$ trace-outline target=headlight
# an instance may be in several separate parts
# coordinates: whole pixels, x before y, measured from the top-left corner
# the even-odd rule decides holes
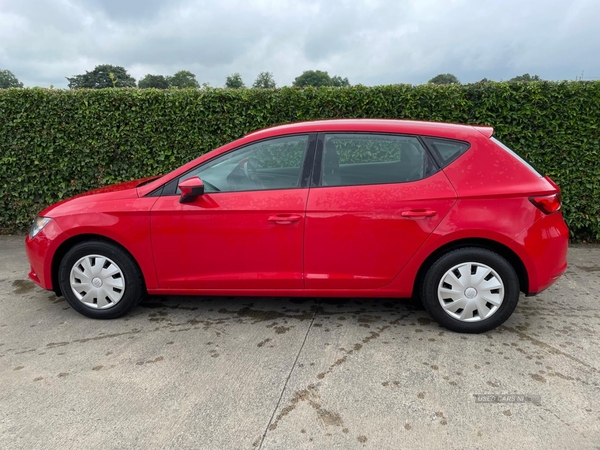
[[[31,240],[32,239],[49,223],[52,219],[48,217],[37,217],[34,222],[30,230],[29,236]]]

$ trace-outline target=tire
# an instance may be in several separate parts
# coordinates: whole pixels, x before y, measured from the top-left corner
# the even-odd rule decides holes
[[[79,243],[72,247],[65,255],[59,265],[58,278],[60,288],[65,298],[73,309],[88,317],[96,319],[113,319],[124,315],[137,306],[146,295],[144,280],[140,270],[134,259],[125,251],[117,245],[99,240],[92,240]]]
[[[441,326],[453,331],[463,333],[481,333],[494,329],[506,321],[514,311],[518,303],[520,292],[519,279],[514,269],[508,261],[500,255],[488,249],[470,247],[453,250],[443,255],[432,264],[427,271],[420,288],[422,302],[425,308]]]

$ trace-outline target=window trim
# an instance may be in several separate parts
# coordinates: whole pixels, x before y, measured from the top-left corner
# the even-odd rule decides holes
[[[322,172],[321,168],[323,155],[324,141],[324,137],[326,133],[321,132],[317,135],[315,155],[311,172],[310,187],[321,187],[321,176]]]
[[[317,133],[294,133],[292,134],[283,134],[253,141],[246,144],[229,150],[213,157],[197,165],[180,175],[175,177],[153,191],[146,195],[146,197],[159,196],[178,196],[177,192],[178,180],[187,176],[193,172],[217,158],[245,148],[254,145],[276,139],[291,137],[308,136],[307,146],[302,163],[300,167],[300,184],[295,187],[290,187],[270,189],[250,189],[235,191],[231,191],[209,192],[210,195],[226,194],[240,192],[256,192],[308,188],[314,162]]]
[[[385,132],[355,131],[334,130],[330,130],[323,132],[319,132],[317,138],[316,152],[314,160],[314,165],[312,169],[312,174],[310,188],[330,188],[353,187],[378,185],[399,184],[410,183],[424,180],[438,173],[442,168],[438,161],[432,154],[432,152],[424,142],[421,135],[403,133]],[[325,136],[331,134],[364,135],[386,136],[399,137],[409,137],[417,139],[432,162],[435,169],[431,174],[418,180],[406,181],[356,184],[349,185],[329,186],[323,186],[321,178],[321,169],[324,147]]]

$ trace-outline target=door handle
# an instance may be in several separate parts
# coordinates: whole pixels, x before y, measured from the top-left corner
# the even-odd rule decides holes
[[[414,210],[410,210],[402,211],[401,214],[402,217],[413,218],[419,218],[432,217],[436,215],[437,213],[436,211],[428,209],[412,209]]]
[[[302,219],[302,215],[292,214],[276,214],[278,215],[269,216],[268,220],[277,224],[285,225],[287,224],[291,224],[299,221]]]

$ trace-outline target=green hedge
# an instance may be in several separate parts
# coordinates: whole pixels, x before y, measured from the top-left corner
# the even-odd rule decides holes
[[[465,85],[398,85],[371,87],[257,90],[154,90],[120,89],[64,91],[35,88],[0,90],[0,229],[6,232],[26,229],[37,213],[47,205],[86,190],[119,181],[167,172],[205,152],[254,130],[277,124],[323,118],[397,118],[493,125],[498,137],[542,172],[549,175],[563,188],[564,212],[574,239],[600,240],[600,82],[537,82],[532,83],[492,83]]]

